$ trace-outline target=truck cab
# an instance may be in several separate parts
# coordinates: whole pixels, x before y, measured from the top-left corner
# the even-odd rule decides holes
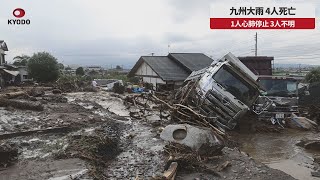
[[[259,119],[270,119],[274,124],[277,120],[281,122],[284,118],[289,117],[294,113],[298,113],[298,99],[299,101],[298,92],[298,86],[299,82],[303,79],[302,77],[284,76],[259,76],[258,83],[263,87],[265,91],[264,96],[268,97],[269,99],[273,101],[273,105],[265,110],[259,115]]]
[[[215,61],[208,67],[201,70],[192,72],[189,77],[185,81],[186,85],[181,89],[181,92],[188,92],[187,97],[186,98],[189,106],[194,107],[202,114],[208,117],[216,117],[216,120],[212,123],[221,129],[232,129],[237,125],[237,120],[244,116],[251,108],[259,96],[261,89],[257,81],[258,77],[251,72],[239,59],[230,53],[220,59]]]

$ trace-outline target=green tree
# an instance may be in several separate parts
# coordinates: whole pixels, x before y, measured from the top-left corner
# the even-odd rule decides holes
[[[78,67],[76,70],[76,75],[83,76],[85,73],[83,67]]]
[[[36,80],[42,82],[48,82],[56,80],[59,76],[59,69],[57,59],[49,53],[47,52],[40,52],[35,54],[29,59],[28,66],[29,75]]]
[[[61,71],[62,70],[64,69],[64,65],[62,63],[58,63],[58,67]]]
[[[116,68],[118,70],[122,70],[122,67],[119,65],[117,65]]]
[[[24,55],[20,55],[22,56],[17,56],[13,58],[14,62],[13,61],[13,65],[18,66],[26,66],[30,58],[30,56]]]
[[[312,70],[306,75],[305,80],[305,81],[309,83],[320,82],[320,67],[319,67],[317,68],[316,68]]]
[[[68,71],[72,70],[72,68],[68,66],[68,67],[65,68],[66,71]]]

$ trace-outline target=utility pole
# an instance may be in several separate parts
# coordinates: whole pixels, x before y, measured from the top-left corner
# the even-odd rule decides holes
[[[170,44],[168,44],[168,53],[170,53]]]
[[[258,46],[258,40],[257,36],[258,36],[256,31],[255,38],[255,56],[257,56]]]

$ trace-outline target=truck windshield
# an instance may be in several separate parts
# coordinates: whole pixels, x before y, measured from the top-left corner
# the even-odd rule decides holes
[[[229,68],[225,65],[219,69],[217,73],[213,75],[213,78],[229,92],[233,95],[238,99],[247,105],[248,105],[252,104],[255,99],[256,95],[257,97],[258,92],[255,88],[251,86],[247,83],[239,76],[235,73]]]
[[[266,92],[267,92],[267,96],[276,96],[289,97],[294,96],[296,95],[297,87],[297,82],[293,80],[283,79],[261,79],[259,82],[260,85],[265,88]]]

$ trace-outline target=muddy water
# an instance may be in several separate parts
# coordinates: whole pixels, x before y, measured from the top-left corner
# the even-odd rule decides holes
[[[311,180],[320,179],[311,176],[311,171],[313,171],[313,157],[316,155],[320,155],[320,152],[310,151],[305,150],[305,149],[295,145],[298,142],[303,138],[312,139],[320,139],[319,133],[299,131],[293,130],[288,130],[280,134],[278,133],[252,134],[239,134],[235,135],[238,140],[241,144],[240,149],[247,153],[251,156],[256,160],[266,164],[270,167],[276,169],[283,171],[297,179],[306,180]]]

